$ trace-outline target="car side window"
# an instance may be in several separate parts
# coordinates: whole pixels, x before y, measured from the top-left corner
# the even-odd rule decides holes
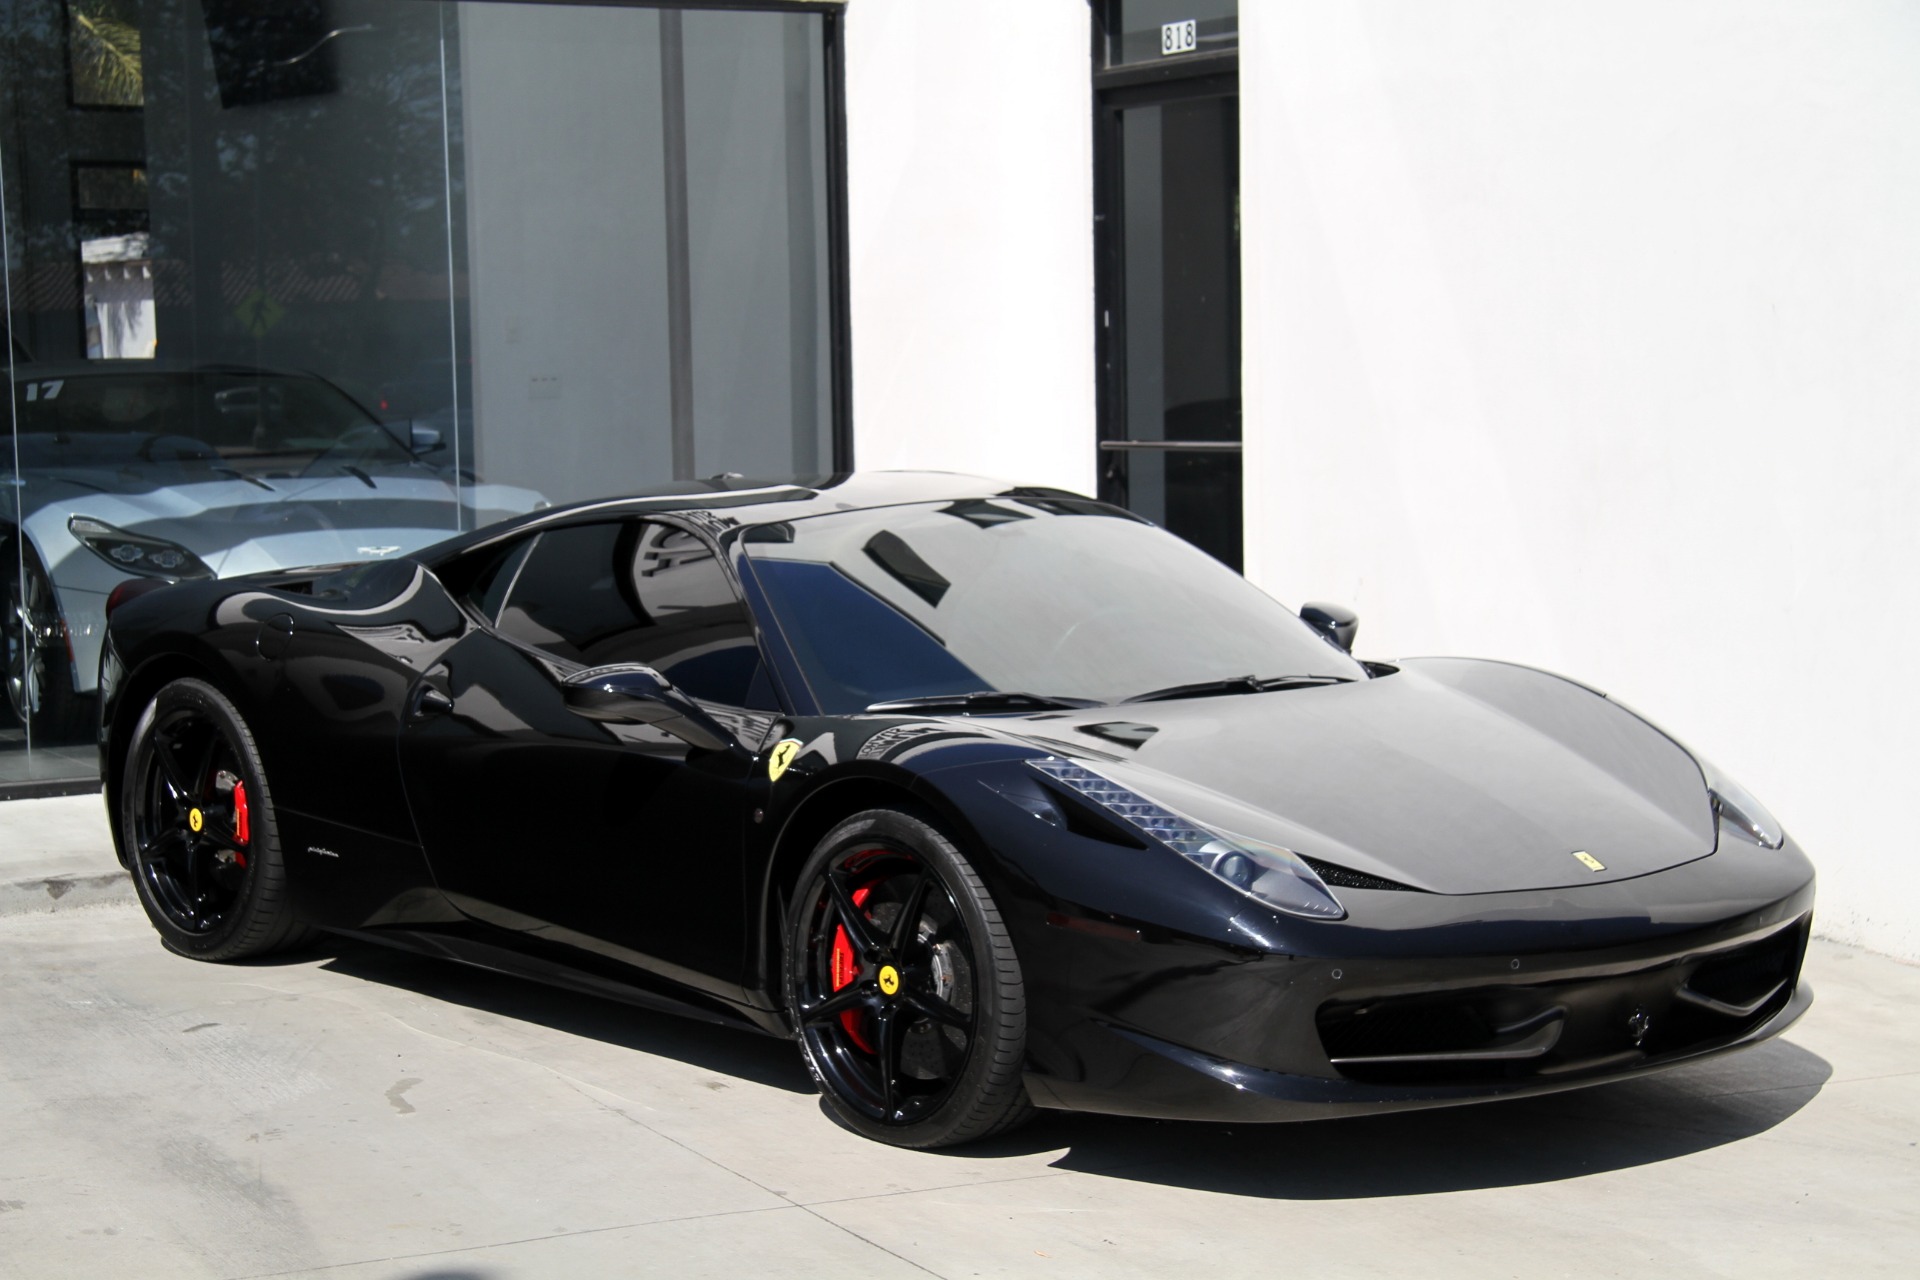
[[[689,532],[653,521],[618,521],[549,530],[510,550],[478,580],[469,599],[501,634],[561,659],[586,666],[632,661],[652,666],[695,698],[759,710],[778,710],[761,662],[749,615],[711,547]]]
[[[486,622],[495,623],[507,594],[538,537],[534,536],[512,544],[503,551],[495,550],[491,559],[477,574],[465,594],[465,600]]]

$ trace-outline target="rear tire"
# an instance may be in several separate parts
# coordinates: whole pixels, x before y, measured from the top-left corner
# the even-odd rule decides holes
[[[132,734],[121,791],[119,821],[130,868],[142,905],[167,948],[208,962],[234,960],[288,949],[309,942],[315,933],[293,916],[271,794],[255,741],[237,708],[213,686],[198,679],[178,679],[161,688],[144,710]]]
[[[787,928],[785,1000],[804,1058],[831,1115],[853,1131],[891,1145],[925,1149],[973,1141],[1012,1129],[1034,1112],[1023,1087],[1026,1017],[1021,969],[998,910],[979,876],[950,840],[924,820],[900,811],[876,808],[848,818],[824,837],[801,870]]]

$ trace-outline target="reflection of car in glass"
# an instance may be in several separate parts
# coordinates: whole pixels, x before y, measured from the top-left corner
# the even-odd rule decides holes
[[[1755,800],[1632,711],[1585,687],[1526,667],[1472,660],[1355,661],[1352,614],[1325,605],[1289,612],[1207,555],[1122,511],[1075,496],[958,476],[850,476],[822,486],[680,492],[537,513],[398,559],[338,571],[184,583],[121,602],[109,622],[103,767],[117,848],[168,947],[208,960],[259,954],[333,928],[797,1039],[835,1117],[880,1141],[931,1147],[995,1133],[1041,1106],[1166,1117],[1283,1120],[1542,1092],[1634,1076],[1755,1044],[1790,1025],[1812,998],[1798,980],[1814,892],[1810,864]]]
[[[105,601],[113,587],[131,577],[186,579],[399,554],[443,538],[456,527],[456,498],[472,506],[469,525],[532,509],[541,497],[526,489],[456,482],[434,433],[388,427],[320,376],[239,367],[174,365],[164,361],[130,360],[58,365],[16,363],[14,389],[19,476],[0,493],[0,573],[8,582],[7,683],[10,710],[51,736],[67,736],[87,728]]]

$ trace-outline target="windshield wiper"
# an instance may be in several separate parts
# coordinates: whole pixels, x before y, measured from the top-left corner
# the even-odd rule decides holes
[[[1103,705],[1096,700],[1045,696],[1021,692],[978,691],[969,693],[941,694],[876,702],[865,708],[866,713],[879,714],[906,712],[956,710],[961,714],[1079,709]]]
[[[1124,703],[1135,703],[1173,699],[1271,691],[1351,682],[1353,677],[1306,674],[1262,678],[1249,675],[1176,685],[1125,698]]]
[[[216,466],[209,469],[216,473],[230,476],[234,478],[254,485],[270,492],[275,492],[274,488],[261,479],[233,468]]]
[[[341,467],[343,471],[359,480],[371,489],[377,489],[377,485],[371,476],[361,468],[347,463]]]

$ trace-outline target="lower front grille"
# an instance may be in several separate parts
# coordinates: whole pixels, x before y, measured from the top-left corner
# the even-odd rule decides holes
[[[1745,1016],[1768,1001],[1796,975],[1799,962],[1798,950],[1778,945],[1758,945],[1702,962],[1688,978],[1681,992],[1682,997],[1693,1003],[1733,1016]]]
[[[1703,1049],[1738,1038],[1775,1014],[1790,999],[1804,953],[1810,921],[1804,919],[1769,936],[1728,951],[1674,959],[1628,974],[1550,983],[1328,1002],[1315,1015],[1322,1046],[1333,1066],[1345,1077],[1376,1083],[1471,1083],[1612,1069]]]

